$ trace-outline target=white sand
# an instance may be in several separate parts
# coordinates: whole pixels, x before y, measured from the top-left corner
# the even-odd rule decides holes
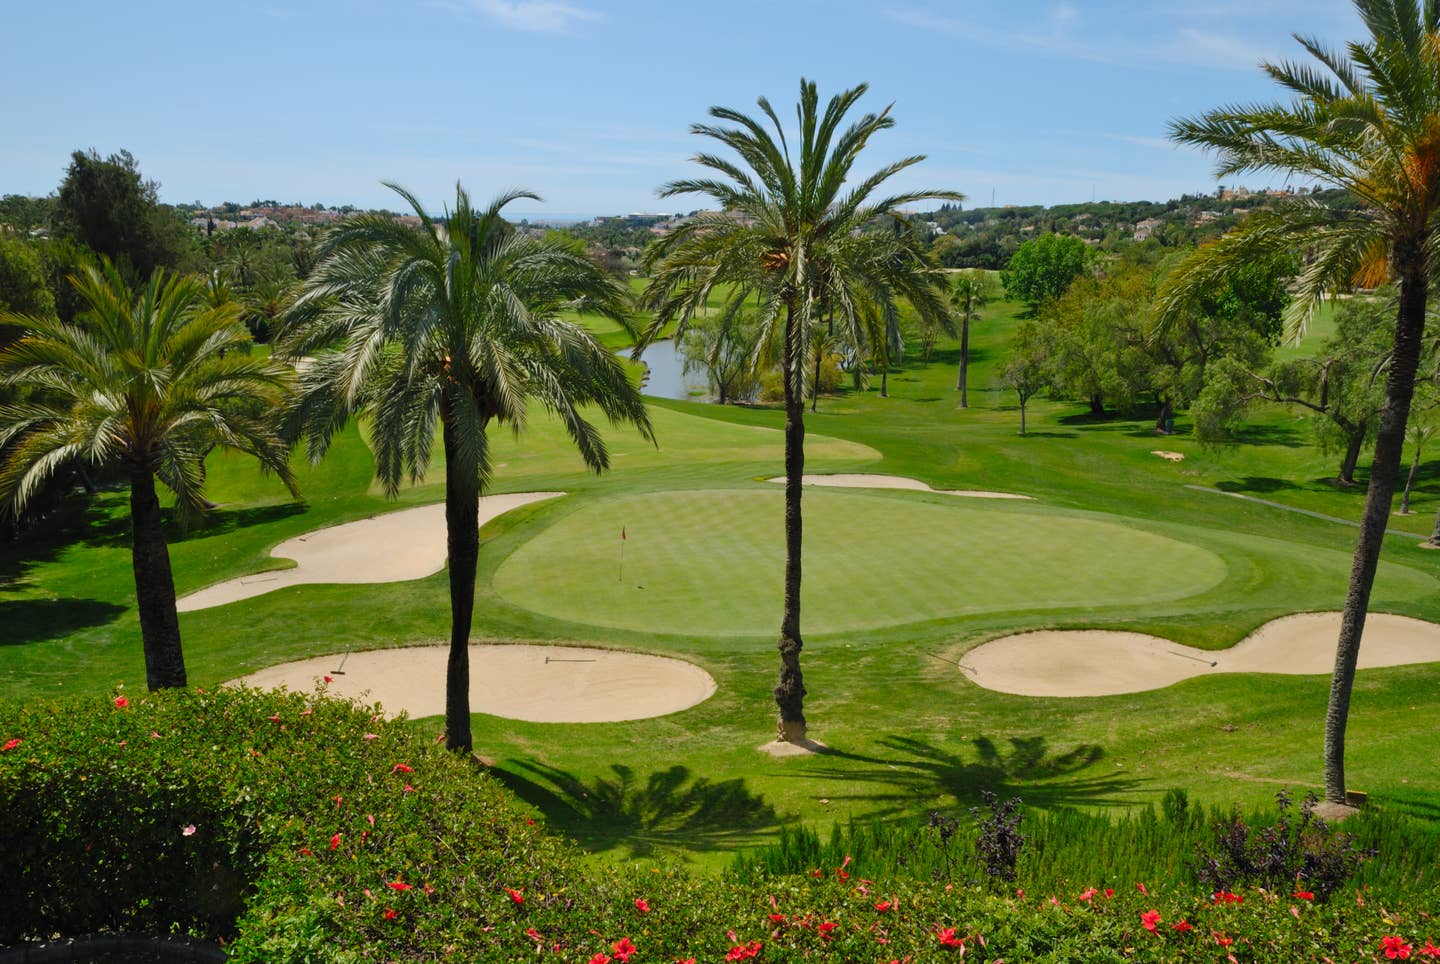
[[[960,497],[994,499],[1029,500],[1033,497],[1018,494],[983,490],[936,490],[922,481],[904,477],[875,474],[845,474],[815,475],[807,474],[802,476],[802,482],[806,485],[852,488],[893,489],[933,492]],[[785,483],[784,476],[766,480],[773,483]]]
[[[523,721],[581,723],[637,720],[681,711],[706,700],[717,690],[713,678],[697,666],[679,659],[592,648],[526,645],[474,645],[470,647],[470,710]],[[404,711],[414,718],[444,714],[447,646],[424,646],[335,654],[270,667],[231,682],[266,688],[284,686],[293,691],[308,692],[323,686],[330,694],[378,701],[392,715]],[[344,658],[343,675],[334,674]]]
[[[1185,457],[1182,453],[1160,450],[1153,450],[1151,454],[1173,462],[1183,461]]]
[[[373,516],[364,520],[323,528],[283,542],[270,551],[273,557],[294,559],[295,568],[253,574],[218,583],[177,600],[177,609],[182,612],[200,610],[264,594],[288,586],[323,583],[361,584],[416,580],[442,570],[447,557],[444,503],[440,503]],[[479,499],[479,525],[520,506],[565,494],[556,491],[485,496]]]
[[[1028,696],[1099,696],[1143,691],[1164,687],[1193,676],[1227,673],[1329,674],[1332,670],[1341,613],[1302,613],[1271,621],[1228,650],[1208,651],[1137,633],[1101,631],[1039,631],[1003,637],[978,646],[964,657],[961,664],[975,683],[993,690]],[[1367,618],[1358,663],[1361,669],[1440,661],[1440,625],[1400,616],[1372,613]]]

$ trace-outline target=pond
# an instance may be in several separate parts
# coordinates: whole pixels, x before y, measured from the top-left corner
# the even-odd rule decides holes
[[[673,340],[655,341],[645,349],[642,358],[647,367],[647,372],[642,382],[642,392],[647,395],[672,399],[696,401],[710,401],[707,379],[703,371],[684,372],[683,358]]]

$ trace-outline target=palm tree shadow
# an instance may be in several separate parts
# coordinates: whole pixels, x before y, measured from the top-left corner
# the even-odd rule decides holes
[[[587,850],[598,853],[626,847],[633,856],[647,856],[659,849],[682,848],[699,851],[739,849],[757,843],[781,824],[781,817],[763,796],[750,792],[742,778],[713,782],[704,777],[693,777],[688,767],[677,765],[642,775],[624,764],[612,764],[611,775],[585,779],[555,767],[532,761],[511,761],[508,769],[496,768],[489,771],[519,797],[542,811],[554,828],[578,841]]]
[[[1121,774],[1081,775],[1105,758],[1104,748],[1094,744],[1078,744],[1065,752],[1052,752],[1045,736],[1008,738],[1003,748],[987,736],[976,737],[970,744],[970,752],[950,750],[919,739],[891,735],[879,742],[894,755],[869,756],[831,748],[815,758],[817,764],[802,771],[806,778],[830,778],[850,788],[833,794],[879,806],[876,817],[915,813],[917,807],[942,795],[951,795],[962,805],[979,805],[982,791],[988,790],[1001,797],[1022,796],[1030,804],[1042,807],[1129,805],[1128,794],[1140,781]],[[828,757],[848,761],[844,766],[827,767],[822,762]]]
[[[82,630],[110,623],[127,611],[126,607],[114,603],[91,599],[66,598],[62,599],[32,599],[0,602],[0,646],[60,639]]]

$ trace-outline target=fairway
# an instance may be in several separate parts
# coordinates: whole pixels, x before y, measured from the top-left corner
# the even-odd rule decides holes
[[[1120,524],[1035,511],[1003,511],[967,505],[939,505],[912,497],[814,490],[805,494],[804,624],[808,632],[822,633],[900,625],[960,614],[1176,600],[1204,591],[1226,578],[1225,562],[1208,550]],[[783,570],[783,505],[779,491],[684,491],[620,497],[590,503],[565,516],[519,549],[496,570],[495,592],[518,607],[572,622],[649,632],[716,635],[759,634],[773,631],[779,619]],[[623,580],[620,569],[621,529],[625,530]]]

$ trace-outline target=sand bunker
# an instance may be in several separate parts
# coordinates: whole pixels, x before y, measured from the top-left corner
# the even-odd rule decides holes
[[[853,488],[897,489],[932,492],[961,497],[995,499],[1029,500],[1033,497],[1018,494],[981,490],[936,490],[922,481],[904,477],[874,474],[847,474],[813,475],[807,474],[802,476],[803,484],[821,486]],[[784,476],[766,480],[773,483],[784,483]]]
[[[1172,462],[1179,462],[1184,460],[1184,454],[1176,452],[1160,450],[1153,450],[1151,454]]]
[[[681,711],[706,700],[717,690],[713,678],[697,666],[679,659],[591,648],[524,645],[479,645],[470,647],[471,711],[531,722],[574,723],[609,722],[643,719]],[[330,694],[379,701],[389,713],[406,712],[413,718],[444,714],[447,646],[428,646],[353,652],[347,656],[329,655],[270,667],[231,682],[265,688],[283,687],[306,693],[322,685]],[[343,674],[335,674],[343,659]]]
[[[1332,673],[1341,613],[1296,614],[1269,622],[1227,651],[1199,650],[1150,635],[1103,631],[1040,631],[1008,636],[987,642],[966,654],[962,666],[974,682],[989,689],[1020,695],[1069,697],[1113,695],[1161,688],[1190,677],[1222,673],[1328,674]],[[1440,625],[1400,616],[1372,613],[1367,617],[1358,664],[1361,669],[1440,661]]]
[[[251,574],[223,582],[181,598],[176,604],[180,612],[199,610],[257,596],[288,586],[323,583],[363,584],[415,580],[431,575],[443,569],[447,555],[444,503],[381,514],[361,521],[323,528],[283,542],[270,551],[273,557],[295,559],[295,568]],[[519,506],[564,495],[556,491],[485,496],[479,499],[479,521],[481,525]]]

